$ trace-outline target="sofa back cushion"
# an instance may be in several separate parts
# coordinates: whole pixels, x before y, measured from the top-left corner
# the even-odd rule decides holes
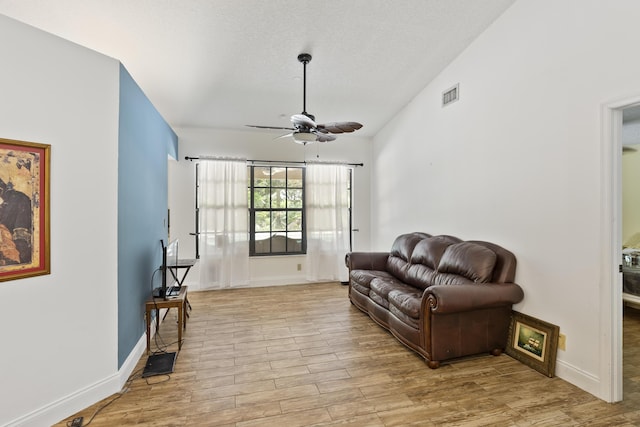
[[[495,244],[482,241],[463,241],[457,237],[445,235],[431,236],[425,233],[415,232],[401,235],[396,238],[393,244],[386,263],[386,271],[399,280],[417,288],[424,289],[432,285],[470,283],[481,283],[492,282],[497,283],[514,282],[516,260],[514,254]]]
[[[440,235],[423,239],[419,242],[416,245],[411,256],[411,264],[421,264],[435,270],[439,264],[442,256],[447,248],[448,247],[453,244],[463,242],[454,236]]]
[[[415,247],[411,256],[410,264],[406,270],[404,278],[404,282],[421,289],[425,289],[434,283],[433,281],[441,258],[447,247],[455,243],[461,242],[461,240],[452,236],[440,235],[426,238],[418,242]]]
[[[483,241],[470,241],[468,242],[483,246],[493,251],[496,255],[496,262],[493,271],[493,277],[489,280],[493,283],[513,283],[515,279],[516,266],[517,262],[514,254],[508,250],[494,243]]]
[[[392,246],[387,262],[386,271],[399,279],[404,281],[409,262],[416,244],[425,238],[429,237],[429,234],[416,232],[401,235],[396,238]]]
[[[491,281],[496,261],[496,254],[490,249],[486,247],[475,243],[467,242],[462,242],[448,246],[441,258],[438,267],[438,273],[461,276],[473,282],[479,283],[483,283]]]
[[[416,244],[425,238],[429,237],[429,235],[425,233],[414,232],[400,235],[395,240],[390,251],[390,255],[401,258],[405,261],[409,261]]]

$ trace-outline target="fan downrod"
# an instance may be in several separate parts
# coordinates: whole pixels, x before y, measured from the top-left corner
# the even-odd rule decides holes
[[[315,118],[314,116],[306,112],[306,68],[307,64],[311,61],[312,57],[309,53],[302,53],[298,55],[298,59],[303,65],[303,109],[302,114],[308,117],[313,121]]]

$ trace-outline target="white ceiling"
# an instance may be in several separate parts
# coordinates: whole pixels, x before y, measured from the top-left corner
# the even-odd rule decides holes
[[[174,127],[205,127],[245,129],[244,124],[290,126],[289,117],[302,111],[302,66],[297,60],[298,53],[309,52],[314,56],[307,68],[307,111],[315,115],[318,122],[359,121],[365,126],[357,132],[359,136],[372,136],[421,90],[515,0],[163,0],[0,0],[0,13],[37,27],[120,60],[166,120]]]

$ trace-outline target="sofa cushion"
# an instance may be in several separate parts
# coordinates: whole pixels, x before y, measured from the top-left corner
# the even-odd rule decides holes
[[[415,232],[401,235],[396,238],[392,246],[390,253],[391,256],[399,257],[405,261],[410,261],[412,253],[416,244],[425,238],[429,237],[429,234]]]
[[[410,264],[408,264],[403,272],[403,280],[407,283],[423,290],[434,284],[434,277],[438,264],[447,247],[453,244],[461,242],[457,237],[443,235],[426,238],[417,243],[412,253]]]
[[[409,293],[415,291],[415,288],[405,284],[397,279],[392,277],[379,277],[372,280],[370,284],[370,297],[380,305],[388,309],[389,305],[388,296],[390,291],[399,290],[402,292]]]
[[[379,277],[384,277],[391,278],[392,276],[388,273],[384,271],[368,270],[352,270],[350,273],[350,284],[352,288],[365,295],[369,296],[370,287],[370,283],[374,278]]]
[[[474,284],[475,282],[463,276],[458,274],[444,273],[436,273],[433,278],[432,285],[446,285],[469,284]]]
[[[390,291],[388,295],[388,299],[391,309],[395,307],[398,311],[411,318],[415,319],[419,319],[420,317],[421,306],[423,291],[414,288],[413,291],[409,291],[396,289]]]
[[[442,236],[435,236],[424,239],[417,243],[411,255],[411,264],[422,264],[434,270],[438,267],[441,258],[448,246],[461,242],[461,240],[452,236],[440,235]]]
[[[496,260],[496,254],[491,250],[483,246],[477,244],[466,242],[462,242],[448,246],[445,251],[438,266],[438,273],[459,275],[474,282],[484,283],[490,281]]]
[[[350,273],[350,279],[354,282],[359,284],[367,288],[370,288],[370,283],[374,278],[379,277],[384,277],[391,278],[391,275],[385,271],[367,270],[352,270]]]
[[[420,264],[410,264],[407,268],[405,273],[404,280],[406,283],[422,290],[423,290],[430,286],[434,283],[434,277],[437,273],[437,271],[427,266]]]
[[[422,240],[429,237],[429,234],[415,232],[398,236],[393,243],[389,256],[387,259],[386,271],[395,277],[402,281],[406,281],[407,270],[409,267],[412,254],[416,245]]]

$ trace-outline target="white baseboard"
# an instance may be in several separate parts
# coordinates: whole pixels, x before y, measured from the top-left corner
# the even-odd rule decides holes
[[[121,367],[118,372],[83,388],[73,393],[10,422],[2,427],[38,427],[55,424],[72,415],[77,413],[103,399],[120,391],[135,368],[140,358],[146,350],[146,333],[140,339]]]
[[[270,286],[291,285],[297,284],[308,283],[308,282],[304,276],[281,276],[279,277],[271,277],[263,279],[254,279],[250,280],[248,287],[266,287]]]
[[[112,375],[62,398],[8,423],[6,426],[14,427],[37,427],[54,424],[88,407],[120,390],[118,383],[118,373]]]
[[[140,359],[146,352],[146,331],[140,338],[136,345],[127,358],[120,369],[118,373],[119,379],[119,390],[121,390],[133,372],[137,364]],[[155,332],[155,328],[151,328],[152,337]]]
[[[603,400],[603,398],[600,394],[601,386],[601,381],[597,376],[576,367],[561,360],[556,360],[556,368],[555,372],[556,376]]]
[[[307,281],[305,277],[295,276],[284,276],[280,277],[271,277],[263,279],[252,279],[247,284],[241,285],[235,285],[231,288],[255,288],[276,286],[289,285],[294,285],[308,283],[316,283],[311,281]],[[188,285],[189,287],[189,292],[216,289],[221,289],[218,287],[203,287],[198,283],[192,283]]]

